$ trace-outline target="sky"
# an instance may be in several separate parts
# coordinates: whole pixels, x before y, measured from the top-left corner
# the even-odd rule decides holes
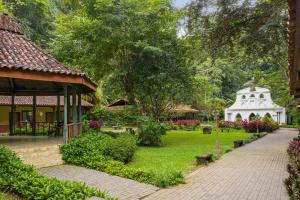
[[[189,0],[174,0],[174,5],[177,7],[181,8],[185,6],[188,1],[189,3]]]

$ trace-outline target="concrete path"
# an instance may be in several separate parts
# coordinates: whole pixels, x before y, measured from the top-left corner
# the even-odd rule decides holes
[[[76,166],[68,165],[60,165],[62,166],[57,166],[46,168],[39,169],[40,172],[51,177],[54,177],[65,180],[70,180],[74,181],[83,182],[92,187],[97,188],[103,191],[104,190],[108,191],[108,194],[114,197],[118,197],[122,200],[136,200],[153,193],[159,189],[153,186],[137,182],[133,180],[123,178],[116,176],[112,176],[102,172],[94,170]],[[100,199],[98,198],[92,198],[93,200]]]
[[[170,189],[163,189],[143,199],[145,200],[231,200],[287,200],[288,198],[284,186],[283,181],[287,175],[286,169],[286,165],[288,161],[286,151],[289,141],[297,135],[298,131],[291,129],[282,129],[273,134],[270,134],[261,139],[249,144],[223,156],[220,160],[206,167],[201,167],[187,177],[187,183]]]

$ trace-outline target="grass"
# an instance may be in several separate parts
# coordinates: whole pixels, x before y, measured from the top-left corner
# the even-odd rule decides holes
[[[162,174],[173,171],[180,171],[185,174],[189,172],[195,168],[195,156],[200,154],[211,153],[215,153],[215,150],[217,134],[215,133],[210,135],[202,134],[202,130],[195,131],[173,130],[175,131],[170,131],[162,138],[163,144],[161,147],[139,147],[135,154],[133,161],[128,165],[135,168],[149,169],[154,171],[155,173]],[[232,130],[228,133],[219,133],[218,136],[222,153],[223,154],[227,150],[233,148],[233,141],[241,139],[246,139],[250,138],[251,134],[247,133],[243,130]]]

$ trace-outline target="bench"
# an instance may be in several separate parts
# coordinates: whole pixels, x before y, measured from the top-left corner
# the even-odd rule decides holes
[[[244,143],[243,140],[237,140],[235,141],[234,142],[234,148],[237,148],[243,146]]]
[[[202,155],[196,156],[197,165],[207,164],[208,163],[213,161],[212,156],[214,155],[212,154],[204,154]]]

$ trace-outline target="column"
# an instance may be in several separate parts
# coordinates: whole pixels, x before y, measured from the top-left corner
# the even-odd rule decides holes
[[[59,135],[60,133],[61,128],[60,123],[61,119],[60,118],[60,95],[57,95],[57,99],[56,114],[56,127],[57,125],[56,130],[56,134]]]
[[[15,115],[15,93],[12,93],[11,100],[12,98],[11,105],[11,113],[9,117],[10,117],[9,124],[9,126],[10,134],[13,135],[14,131]]]
[[[33,105],[32,120],[33,118],[32,133],[34,135],[36,135],[36,94],[33,94]]]
[[[81,102],[81,94],[79,91],[78,96],[78,122],[82,123],[81,122],[82,111]]]
[[[72,89],[72,121],[73,123],[77,123],[77,112],[76,97],[76,89],[74,86]]]
[[[68,120],[68,87],[66,86],[64,86],[64,118],[63,122],[64,126],[62,127],[64,127],[63,131],[63,135],[64,143],[67,144],[68,140],[68,126],[67,128]]]
[[[67,105],[66,103],[67,107],[67,123],[70,123],[70,118],[71,120],[70,114],[71,116],[70,107],[70,90],[67,89],[67,98],[66,96],[67,103],[66,101]]]

